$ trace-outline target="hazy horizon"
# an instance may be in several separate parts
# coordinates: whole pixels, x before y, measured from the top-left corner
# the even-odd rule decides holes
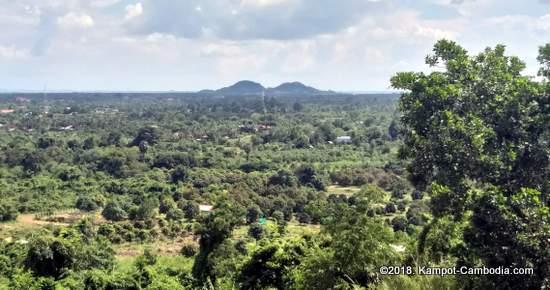
[[[42,90],[34,89],[5,89],[0,87],[0,94],[11,93],[29,93],[33,94],[42,93],[73,93],[71,92],[80,93],[195,93],[204,90],[215,90],[234,85],[233,83],[215,87],[203,88],[195,90],[172,90],[168,89],[164,90],[137,90],[125,89],[105,90],[99,89],[87,90],[71,89],[67,90],[63,89],[47,88],[43,88]],[[387,94],[400,93],[400,91],[391,89],[385,90],[335,90],[328,88],[314,88],[324,91],[332,91],[338,93],[361,94],[377,94],[375,93]],[[260,83],[267,89],[273,88],[281,84],[269,86]],[[303,84],[302,82],[295,80],[284,83],[295,82],[299,82]],[[253,80],[240,80],[243,81],[250,81],[257,82]]]

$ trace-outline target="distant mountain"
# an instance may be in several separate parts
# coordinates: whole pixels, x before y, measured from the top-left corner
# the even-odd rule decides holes
[[[309,86],[307,86],[299,82],[286,82],[274,88],[269,88],[265,94],[272,95],[302,95],[319,94],[324,92]]]
[[[207,95],[211,95],[216,93],[216,91],[214,90],[208,89],[204,89],[197,92],[200,94]]]
[[[261,94],[267,89],[260,84],[252,81],[244,80],[238,82],[231,86],[222,88],[216,91],[217,94],[226,95],[242,95]]]
[[[206,89],[198,92],[199,94],[206,95],[233,96],[231,95],[260,95],[264,93],[268,96],[289,96],[293,95],[297,96],[304,95],[326,95],[337,94],[336,92],[319,90],[313,87],[307,86],[299,82],[287,82],[273,88],[267,88],[259,83],[247,80],[242,80],[230,86],[215,90]]]

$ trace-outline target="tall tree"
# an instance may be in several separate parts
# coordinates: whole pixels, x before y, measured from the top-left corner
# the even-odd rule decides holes
[[[464,235],[464,241],[468,250],[456,255],[460,264],[513,267],[535,267],[535,275],[528,278],[530,288],[548,287],[550,271],[550,242],[547,238],[550,234],[548,209],[550,185],[549,123],[550,119],[548,77],[550,50],[548,45],[541,49],[539,60],[543,66],[540,74],[548,79],[540,83],[522,73],[526,65],[517,57],[505,55],[505,47],[501,45],[486,49],[478,55],[472,56],[462,47],[452,41],[442,40],[435,44],[433,54],[425,59],[429,66],[443,68],[427,74],[411,72],[399,73],[392,78],[392,86],[406,90],[399,103],[404,129],[404,145],[401,149],[401,156],[410,159],[409,171],[413,184],[419,189],[428,188],[432,195],[432,212],[436,218],[451,216],[456,220],[468,219],[469,223]],[[484,276],[474,283],[483,287],[526,287],[524,276]],[[465,212],[474,212],[470,217],[466,217]]]
[[[197,232],[200,236],[199,244],[200,248],[194,262],[192,271],[194,277],[199,285],[204,285],[207,281],[216,279],[212,273],[213,266],[210,260],[210,254],[215,250],[229,237],[236,226],[244,223],[244,219],[246,210],[235,203],[225,198],[218,202],[213,212],[204,217],[201,221],[201,224]]]

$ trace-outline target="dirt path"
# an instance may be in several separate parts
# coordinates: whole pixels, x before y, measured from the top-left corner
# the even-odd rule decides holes
[[[38,220],[34,214],[22,214],[18,216],[15,223],[24,226],[28,226],[30,227],[34,226],[38,227],[50,225],[63,226],[69,226],[70,224],[71,223],[55,222],[40,220]]]

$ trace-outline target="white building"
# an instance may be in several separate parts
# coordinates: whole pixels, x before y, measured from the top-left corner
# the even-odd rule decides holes
[[[213,207],[212,205],[199,205],[199,210],[202,212],[208,212],[212,211]]]
[[[350,136],[339,136],[336,138],[336,142],[339,143],[351,143],[352,140]]]

